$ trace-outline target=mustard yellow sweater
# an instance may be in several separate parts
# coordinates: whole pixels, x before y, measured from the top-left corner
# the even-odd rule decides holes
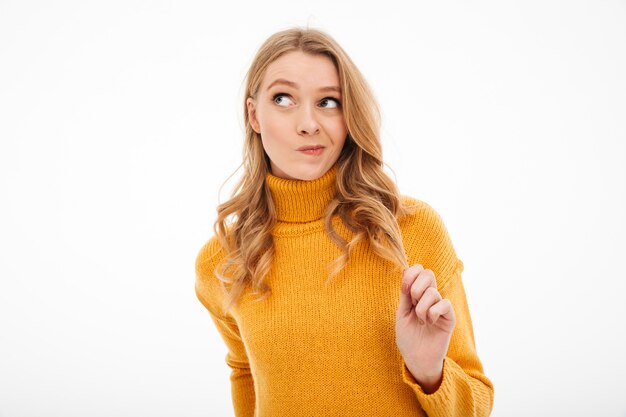
[[[403,202],[416,205],[421,209],[399,220],[409,266],[418,263],[434,271],[441,295],[452,302],[457,320],[443,368],[443,380],[437,391],[427,395],[409,372],[395,343],[395,315],[400,299],[401,274],[390,263],[374,254],[367,242],[360,243],[354,248],[347,266],[326,286],[327,265],[341,253],[326,235],[322,217],[325,208],[334,195],[335,166],[320,178],[312,181],[287,180],[268,174],[267,181],[277,208],[278,222],[272,234],[276,251],[273,266],[266,280],[273,290],[269,299],[259,302],[246,289],[240,302],[229,315],[222,311],[223,292],[213,271],[225,254],[214,236],[201,249],[196,258],[195,293],[208,311],[227,347],[226,363],[232,370],[230,378],[234,410],[237,417],[322,416],[394,416],[464,417],[490,415],[493,403],[493,385],[485,375],[475,348],[472,324],[461,276],[464,264],[458,259],[442,219],[432,207],[421,201],[403,196]],[[345,239],[351,235],[337,217],[334,226]]]

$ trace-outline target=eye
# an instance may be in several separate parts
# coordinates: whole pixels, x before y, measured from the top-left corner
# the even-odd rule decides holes
[[[340,102],[338,99],[331,97],[327,97],[321,100],[321,102],[322,106],[328,108],[337,108],[340,106]],[[330,103],[334,103],[334,105],[326,106],[323,105],[325,103]]]
[[[281,104],[281,103],[276,100],[280,98],[284,98],[288,97],[288,94],[284,93],[278,93],[273,96],[272,101],[280,106],[286,107],[282,105]],[[280,100],[283,101],[285,100]]]

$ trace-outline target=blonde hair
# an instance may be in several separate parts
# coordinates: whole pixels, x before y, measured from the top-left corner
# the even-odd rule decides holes
[[[328,282],[347,264],[351,248],[364,238],[368,239],[375,253],[403,269],[408,267],[397,219],[408,211],[408,207],[401,205],[399,192],[395,184],[383,170],[382,149],[379,134],[381,116],[378,105],[365,79],[346,53],[329,35],[317,29],[292,28],[272,34],[260,47],[247,73],[244,100],[245,139],[243,159],[243,174],[233,191],[231,199],[217,206],[218,215],[213,229],[226,255],[215,271],[224,288],[230,286],[224,305],[225,312],[236,302],[247,285],[251,284],[254,292],[266,298],[272,290],[263,280],[270,269],[274,254],[272,230],[276,222],[275,206],[265,178],[270,169],[269,159],[264,151],[260,135],[253,130],[250,124],[245,100],[256,95],[267,67],[284,53],[297,50],[307,53],[327,56],[333,61],[338,73],[342,95],[342,109],[348,132],[346,141],[337,162],[336,195],[324,213],[325,228],[333,242],[342,250],[342,254],[331,264]],[[332,226],[332,218],[336,214],[354,234],[349,242],[342,238]]]

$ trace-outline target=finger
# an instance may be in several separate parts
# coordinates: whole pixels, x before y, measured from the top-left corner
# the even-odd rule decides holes
[[[410,288],[410,294],[413,306],[415,306],[420,300],[425,292],[429,288],[437,288],[435,276],[433,271],[429,269],[423,269],[419,274],[415,280],[412,284]]]
[[[453,307],[451,303],[448,299],[442,299],[434,305],[428,310],[429,323],[434,324],[441,318],[445,318],[454,324],[456,319]]]
[[[399,310],[399,312],[405,315],[410,314],[412,309],[414,305],[411,298],[410,290],[411,286],[417,277],[420,272],[424,269],[422,265],[416,264],[403,271],[402,277]]]
[[[442,297],[436,288],[431,286],[426,289],[420,299],[415,308],[416,315],[420,324],[431,323],[429,319],[429,310],[438,303],[442,300]]]
[[[416,278],[420,272],[424,270],[423,266],[419,264],[415,264],[403,271],[402,278],[402,293],[408,294],[411,286]]]

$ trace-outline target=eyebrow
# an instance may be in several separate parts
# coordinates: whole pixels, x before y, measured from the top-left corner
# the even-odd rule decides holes
[[[267,91],[268,90],[275,85],[280,84],[284,84],[292,87],[296,89],[299,89],[299,85],[297,83],[281,78],[275,80],[267,87]],[[322,87],[317,90],[320,91],[334,91],[340,93],[341,93],[341,88],[337,86],[325,86],[327,87]]]

